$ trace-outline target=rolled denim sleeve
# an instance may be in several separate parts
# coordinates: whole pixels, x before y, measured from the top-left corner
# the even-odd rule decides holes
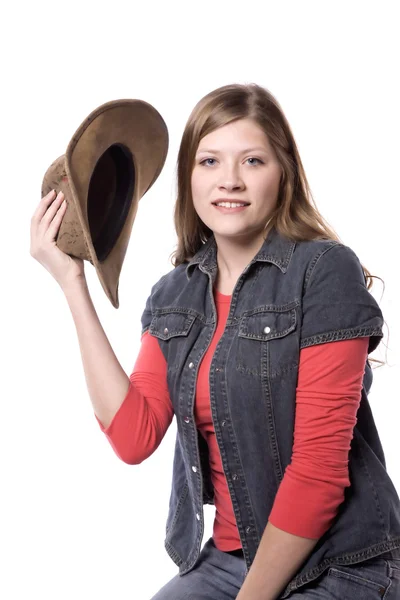
[[[329,247],[315,259],[307,273],[302,305],[302,317],[300,349],[327,342],[370,336],[368,354],[375,350],[383,337],[382,328],[384,322],[382,313],[376,301],[367,288],[364,273],[360,262],[354,251],[347,246],[339,243]]]

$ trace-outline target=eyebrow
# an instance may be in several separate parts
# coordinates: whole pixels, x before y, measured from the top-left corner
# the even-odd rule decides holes
[[[240,153],[244,154],[250,152],[258,151],[262,151],[268,153],[268,150],[264,147],[252,147],[254,148],[249,148],[242,151]],[[204,153],[220,154],[221,153],[219,150],[213,149],[202,149],[197,151],[197,154]]]

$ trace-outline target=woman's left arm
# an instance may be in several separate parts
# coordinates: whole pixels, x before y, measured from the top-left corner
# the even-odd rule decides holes
[[[321,537],[330,527],[344,498],[344,488],[350,485],[348,469],[348,456],[360,399],[369,341],[368,336],[311,346],[301,350],[296,398],[295,428],[292,460],[286,469],[253,563],[236,600],[275,600],[299,570]]]
[[[276,600],[280,594],[299,569],[316,544],[318,540],[309,539],[291,534],[276,527],[269,521],[262,537],[252,565],[235,600]]]

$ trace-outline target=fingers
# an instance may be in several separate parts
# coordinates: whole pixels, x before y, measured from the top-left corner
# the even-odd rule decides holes
[[[48,227],[53,218],[60,206],[65,197],[62,191],[60,191],[57,196],[50,205],[43,216],[38,226],[43,226],[46,231]]]
[[[38,206],[31,219],[32,223],[36,223],[40,222],[47,209],[54,199],[56,195],[55,190],[51,190],[48,194],[43,197],[38,205]]]
[[[52,219],[50,224],[45,233],[45,236],[49,237],[52,240],[54,240],[58,231],[66,209],[67,204],[65,199],[60,206],[57,205],[54,210],[56,213]],[[52,205],[51,209],[53,209],[53,205],[56,205],[56,200]],[[47,212],[51,211],[49,209]]]
[[[31,220],[31,255],[34,257],[41,245],[41,240],[46,239],[46,241],[53,241],[60,226],[62,218],[65,215],[66,201],[60,211],[61,204],[65,196],[61,191],[55,198],[55,191],[53,190],[42,198]],[[52,222],[56,214],[59,216],[53,226]]]

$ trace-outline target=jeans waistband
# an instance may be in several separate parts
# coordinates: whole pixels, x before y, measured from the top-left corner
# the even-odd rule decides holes
[[[387,551],[379,555],[377,558],[389,558],[387,559],[396,558],[400,558],[400,548],[396,548],[389,551]],[[225,553],[244,558],[244,556],[242,548],[241,548],[229,551],[225,551]]]
[[[386,559],[400,558],[400,548],[396,548],[391,550],[390,550],[383,553],[378,556],[377,558],[388,558]],[[239,557],[244,558],[244,556],[242,548],[241,548],[229,551],[225,551],[225,553],[235,556]]]

